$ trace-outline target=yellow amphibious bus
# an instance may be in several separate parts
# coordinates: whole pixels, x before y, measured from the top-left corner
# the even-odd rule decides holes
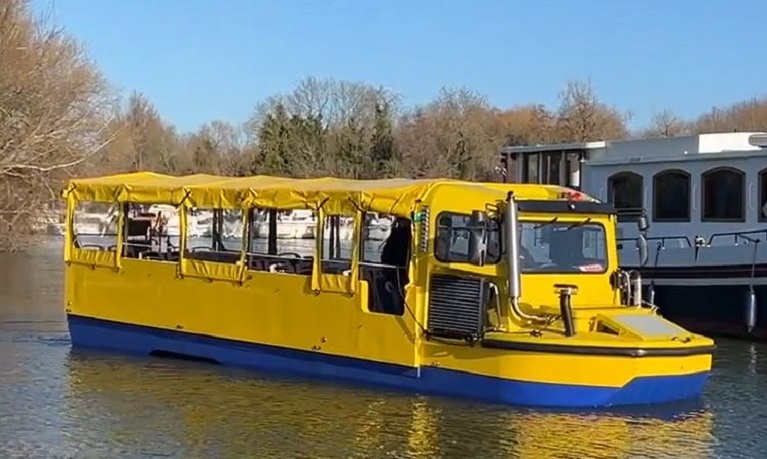
[[[561,407],[592,407],[666,402],[699,397],[711,369],[714,342],[665,320],[641,298],[641,278],[618,269],[614,210],[609,205],[559,186],[476,183],[448,180],[390,180],[292,179],[264,176],[234,178],[207,175],[169,176],[143,172],[72,180],[63,192],[67,202],[65,303],[72,345],[141,354],[200,359],[222,364],[371,383],[414,391],[465,397],[510,404]],[[106,214],[95,235],[77,220],[99,208]],[[646,259],[646,244],[637,248]]]

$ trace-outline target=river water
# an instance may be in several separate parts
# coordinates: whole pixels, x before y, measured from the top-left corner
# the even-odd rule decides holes
[[[767,408],[762,402],[767,391],[767,345],[719,340],[713,375],[701,401],[645,409],[581,412],[518,409],[440,398],[355,388],[328,383],[283,380],[215,366],[153,358],[136,358],[71,350],[62,307],[62,248],[60,240],[50,240],[25,253],[0,254],[0,458],[465,458],[760,458],[767,447]]]

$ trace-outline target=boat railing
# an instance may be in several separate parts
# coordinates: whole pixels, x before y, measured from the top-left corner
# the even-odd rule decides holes
[[[731,240],[733,245],[737,245],[741,242],[750,243],[767,242],[767,229],[753,230],[713,233],[703,245],[706,246],[713,246],[714,241],[720,240]],[[683,241],[686,247],[693,247],[694,245],[688,236],[656,236],[654,237],[647,237],[647,241],[660,241],[661,246],[665,248],[668,241],[678,240]],[[625,242],[633,242],[637,241],[638,237],[632,237],[628,238],[618,238],[617,241],[619,244]]]
[[[714,240],[719,239],[732,238],[733,245],[738,245],[740,241],[744,241],[746,243],[757,243],[760,241],[767,241],[767,229],[763,229],[759,230],[752,230],[728,232],[716,233],[712,234],[707,241],[707,245],[711,246]],[[750,237],[753,236],[762,236],[761,238],[757,237]]]
[[[660,241],[660,246],[665,248],[667,241],[683,241],[686,247],[692,247],[692,244],[688,236],[681,235],[679,236],[660,236],[648,237],[645,239],[649,242],[654,241]],[[633,237],[629,238],[618,238],[617,241],[619,244],[625,242],[636,242],[638,239],[638,237]]]

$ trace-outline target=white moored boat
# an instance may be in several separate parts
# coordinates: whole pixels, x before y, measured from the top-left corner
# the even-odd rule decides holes
[[[560,184],[581,190],[617,207],[621,268],[639,270],[645,285],[645,299],[656,303],[664,315],[692,330],[706,333],[767,338],[767,228],[767,132],[734,132],[664,138],[508,147],[503,149],[502,158],[507,172],[512,162],[515,166],[513,176],[506,178],[516,182]],[[648,259],[641,263],[637,256],[638,224],[639,219],[647,221]]]

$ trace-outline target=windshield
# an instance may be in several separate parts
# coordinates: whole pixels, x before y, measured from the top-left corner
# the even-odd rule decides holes
[[[607,269],[606,240],[605,229],[601,224],[589,223],[588,219],[581,222],[559,222],[555,220],[547,222],[520,222],[520,264],[523,273],[604,273]]]

